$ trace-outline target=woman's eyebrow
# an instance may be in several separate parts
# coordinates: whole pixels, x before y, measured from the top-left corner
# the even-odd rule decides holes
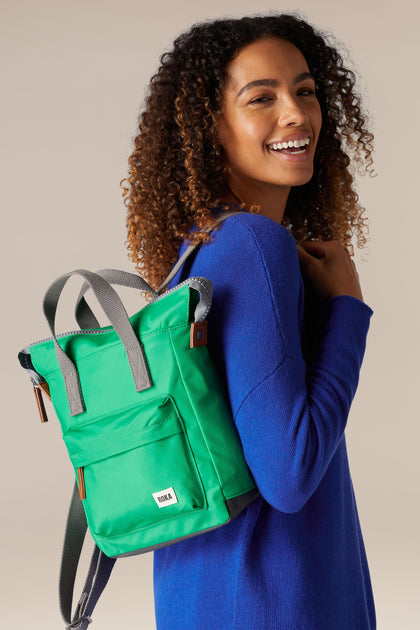
[[[250,82],[241,88],[237,95],[237,99],[244,93],[249,90],[253,88],[262,86],[271,87],[278,87],[279,83],[277,79],[259,79]],[[294,85],[308,79],[315,80],[310,72],[303,72],[295,76],[293,83]]]
[[[293,82],[294,85],[308,79],[315,81],[314,77],[313,76],[310,72],[302,72],[296,76]]]
[[[241,88],[242,89],[238,92],[237,97],[238,98],[245,92],[255,87],[263,86],[270,87],[278,87],[279,84],[277,80],[273,79],[259,79],[250,82]]]

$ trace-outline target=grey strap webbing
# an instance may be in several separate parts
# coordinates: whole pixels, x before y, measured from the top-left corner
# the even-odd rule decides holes
[[[59,592],[61,614],[66,624],[66,630],[86,630],[90,622],[94,608],[108,581],[116,559],[108,557],[95,545],[88,572],[81,596],[72,616],[73,593],[77,570],[87,528],[87,524],[82,502],[79,498],[77,485],[75,483],[72,496],[68,517],[60,571]]]
[[[81,275],[89,284],[124,346],[134,380],[136,391],[141,391],[150,387],[151,383],[146,361],[141,345],[134,332],[125,309],[119,296],[109,283],[100,276],[87,270],[79,269],[60,276],[48,289],[43,304],[44,312],[52,334],[56,351],[58,362],[64,378],[71,416],[78,415],[84,411],[84,402],[77,370],[71,359],[67,356],[58,343],[55,332],[55,319],[58,302],[62,291],[69,278],[74,275]]]
[[[148,283],[139,275],[115,269],[102,269],[95,272],[111,284],[133,288],[142,291],[150,292],[154,298],[158,297],[158,293],[152,289]],[[76,303],[75,317],[81,329],[99,328],[100,325],[87,303],[84,296],[90,286],[86,281],[80,291]]]
[[[79,497],[76,483],[74,487],[68,515],[65,538],[63,547],[59,587],[60,603],[61,613],[67,625],[71,623],[71,613],[74,585],[79,560],[87,528],[87,523],[82,502]]]

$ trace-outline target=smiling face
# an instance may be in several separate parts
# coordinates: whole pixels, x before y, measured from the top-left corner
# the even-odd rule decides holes
[[[217,123],[219,140],[225,151],[229,166],[228,184],[230,189],[239,200],[246,203],[260,203],[263,213],[281,221],[291,187],[307,183],[313,175],[313,160],[322,122],[320,106],[315,95],[315,84],[305,59],[301,52],[287,40],[269,37],[245,46],[227,67],[228,80],[224,92],[223,112]]]

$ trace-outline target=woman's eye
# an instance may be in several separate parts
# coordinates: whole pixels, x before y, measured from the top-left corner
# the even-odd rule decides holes
[[[263,104],[268,102],[273,99],[270,98],[272,97],[265,96],[261,96],[255,98],[250,101],[251,104],[258,104],[262,103]]]
[[[300,90],[298,94],[301,96],[310,96],[315,94],[315,90],[311,88],[305,88],[301,90]]]

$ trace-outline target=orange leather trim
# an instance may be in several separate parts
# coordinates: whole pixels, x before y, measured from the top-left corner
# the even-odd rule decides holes
[[[48,417],[46,412],[42,395],[41,390],[37,385],[34,385],[34,392],[38,410],[40,417],[42,423],[48,422]]]
[[[198,346],[202,346],[207,344],[207,320],[202,322],[194,322],[191,324],[190,343],[190,347],[193,348]]]
[[[84,471],[83,467],[77,469],[78,475],[79,496],[80,500],[86,499],[86,493],[84,477]]]

